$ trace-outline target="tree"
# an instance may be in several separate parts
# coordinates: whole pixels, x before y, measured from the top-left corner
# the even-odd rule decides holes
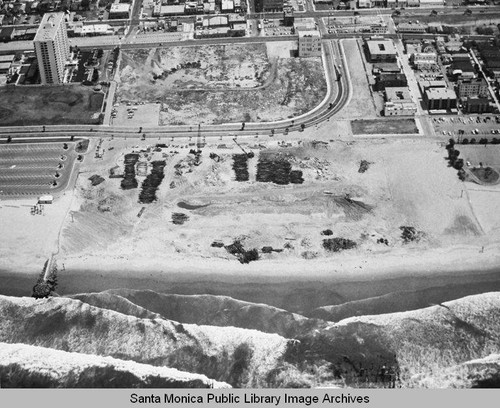
[[[466,138],[465,137],[462,141],[462,144],[466,145],[469,144],[469,140]]]
[[[459,159],[455,161],[454,167],[456,170],[460,170],[463,169],[464,165],[464,161],[463,159]]]

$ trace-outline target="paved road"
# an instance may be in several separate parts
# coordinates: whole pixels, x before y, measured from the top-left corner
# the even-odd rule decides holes
[[[216,125],[204,125],[201,129],[202,135],[212,137],[226,136],[230,133],[243,136],[252,136],[256,134],[270,134],[271,131],[278,132],[301,130],[302,126],[307,127],[322,122],[335,114],[343,107],[347,100],[349,85],[346,62],[341,48],[337,42],[331,41],[323,42],[324,62],[326,73],[326,80],[330,84],[328,96],[313,110],[293,119],[289,119],[275,122],[257,123],[246,123],[244,130],[241,130],[241,123],[235,123]],[[9,135],[13,137],[40,137],[41,132],[45,137],[60,136],[63,132],[68,138],[71,134],[76,137],[100,137],[113,134],[118,137],[140,138],[142,134],[146,133],[148,137],[195,137],[198,132],[189,125],[177,126],[151,127],[132,128],[120,126],[72,125],[45,125],[45,133],[42,126],[20,127],[0,127],[0,132],[4,139]],[[331,89],[334,81],[337,85],[338,91],[333,93]],[[337,82],[337,72],[342,74]]]

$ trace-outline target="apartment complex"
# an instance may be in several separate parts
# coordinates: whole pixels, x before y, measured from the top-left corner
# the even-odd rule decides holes
[[[69,54],[69,46],[64,13],[45,13],[36,34],[34,41],[34,45],[38,63],[42,84],[59,84],[63,82],[65,64]]]

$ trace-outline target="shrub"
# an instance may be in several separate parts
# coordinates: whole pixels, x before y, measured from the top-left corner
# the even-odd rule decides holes
[[[329,251],[334,252],[338,252],[342,250],[352,249],[353,248],[357,246],[356,242],[353,241],[348,239],[342,238],[337,237],[337,238],[324,239],[323,242],[323,248]]]

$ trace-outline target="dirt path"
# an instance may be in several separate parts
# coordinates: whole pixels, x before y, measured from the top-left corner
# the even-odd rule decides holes
[[[256,87],[231,87],[221,88],[217,87],[195,88],[169,88],[168,91],[173,93],[178,92],[194,91],[201,92],[218,92],[222,91],[233,92],[240,92],[251,91],[264,90],[270,86],[276,79],[278,69],[279,59],[278,57],[269,63],[271,63],[270,74],[268,78],[260,85]]]

